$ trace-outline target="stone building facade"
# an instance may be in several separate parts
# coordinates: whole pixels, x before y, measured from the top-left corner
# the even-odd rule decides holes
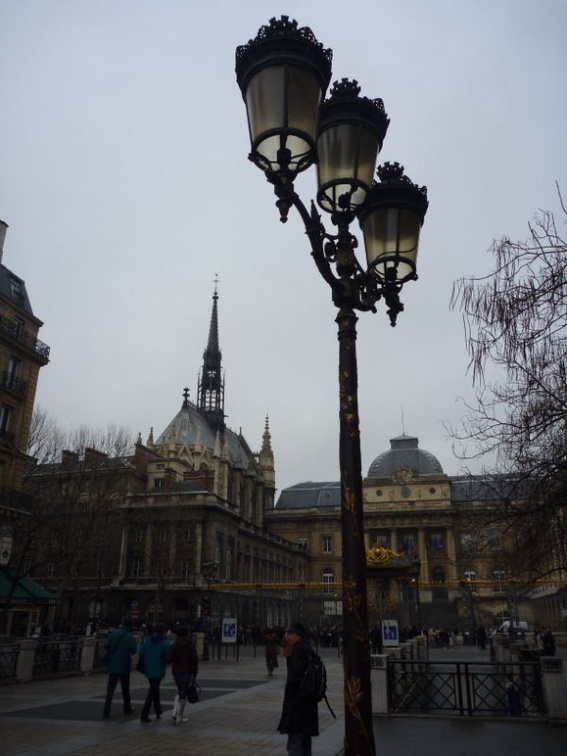
[[[268,418],[257,451],[253,451],[243,435],[225,426],[224,381],[218,333],[218,296],[215,289],[208,338],[194,403],[185,388],[180,409],[159,436],[151,430],[145,442],[139,435],[133,455],[114,459],[89,448],[81,456],[65,451],[60,465],[37,468],[32,478],[43,494],[55,487],[43,537],[36,540],[27,563],[41,565],[32,576],[59,596],[58,616],[70,621],[116,619],[127,612],[143,621],[217,623],[222,617],[235,617],[240,625],[285,625],[296,616],[311,624],[342,624],[341,494],[339,482],[303,482],[282,490],[276,502],[275,464]],[[404,624],[458,626],[473,634],[477,624],[494,625],[511,615],[533,620],[539,609],[534,591],[517,592],[509,559],[509,536],[496,527],[482,528],[478,515],[496,507],[510,480],[500,476],[473,478],[448,476],[435,456],[420,448],[417,438],[405,434],[391,440],[391,448],[375,457],[363,480],[365,547],[388,550],[413,567],[403,578],[369,579],[370,620],[373,624],[385,617],[394,617]],[[555,626],[566,599],[559,585],[549,589],[540,607],[551,606],[548,624]],[[84,539],[72,560],[62,558],[62,543],[72,550],[73,534]],[[94,494],[107,482],[104,496]]]
[[[253,452],[242,433],[236,433],[225,425],[224,386],[218,335],[218,295],[215,289],[208,339],[195,404],[189,398],[189,389],[184,390],[181,408],[159,437],[151,430],[145,444],[139,435],[134,455],[118,459],[87,448],[81,456],[66,450],[60,464],[36,468],[31,485],[35,492],[60,488],[59,500],[52,495],[51,516],[44,521],[43,533],[26,557],[26,563],[39,565],[34,575],[59,596],[58,616],[71,624],[80,620],[116,618],[128,612],[146,623],[162,619],[169,623],[201,620],[210,613],[212,623],[224,616],[237,617],[241,624],[284,624],[291,620],[295,599],[291,592],[261,585],[290,584],[306,573],[305,548],[269,530],[264,519],[274,506],[275,467],[267,416],[259,450]],[[63,560],[61,549],[64,541],[72,551],[68,524],[85,542],[74,560]],[[99,493],[103,479],[107,484],[104,503]],[[80,488],[80,496],[71,495]]]
[[[567,616],[567,595],[564,572],[556,573],[554,579],[527,586],[518,579],[518,555],[513,552],[513,533],[506,532],[506,523],[487,525],[487,513],[497,512],[501,501],[510,496],[516,482],[509,476],[488,475],[475,477],[446,475],[435,456],[418,446],[418,438],[405,435],[391,439],[391,448],[374,459],[363,479],[365,548],[381,547],[413,561],[415,568],[406,580],[369,580],[368,592],[371,623],[377,622],[387,614],[405,624],[458,626],[473,634],[478,625],[494,626],[514,615],[535,624],[536,618],[561,630]],[[312,622],[338,623],[342,612],[341,591],[342,580],[340,482],[304,482],[283,490],[266,521],[271,530],[305,547],[308,555],[304,608]]]
[[[49,347],[38,339],[38,333],[43,323],[34,315],[24,281],[3,264],[4,244],[8,225],[0,220],[0,565],[7,564],[11,554],[14,522],[25,515],[25,507],[21,497],[25,470],[30,461],[26,453],[39,372],[49,361]]]

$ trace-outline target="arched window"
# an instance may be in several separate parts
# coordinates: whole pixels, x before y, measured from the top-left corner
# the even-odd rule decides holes
[[[476,591],[476,587],[477,573],[473,568],[469,567],[463,571],[463,575],[470,587],[471,591]]]
[[[322,573],[323,593],[326,594],[332,594],[334,586],[334,571],[330,568],[325,568]]]
[[[437,584],[441,584],[445,583],[446,577],[445,569],[441,566],[435,566],[432,570],[431,576],[432,582]]]
[[[495,568],[492,573],[494,584],[494,591],[497,593],[505,593],[505,586],[503,585],[506,575],[505,571],[499,568]]]

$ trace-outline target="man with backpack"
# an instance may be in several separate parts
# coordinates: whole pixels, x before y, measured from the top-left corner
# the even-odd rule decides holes
[[[313,659],[320,659],[311,648],[307,630],[301,622],[295,622],[287,631],[283,640],[283,653],[287,663],[287,674],[281,718],[277,730],[288,735],[287,748],[289,756],[311,756],[311,737],[319,735],[318,710],[319,691],[315,690],[318,686],[321,669],[317,675],[313,668]],[[321,663],[323,674],[325,669]]]

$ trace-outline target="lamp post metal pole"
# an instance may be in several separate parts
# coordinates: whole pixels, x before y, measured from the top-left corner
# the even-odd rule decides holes
[[[373,756],[375,752],[372,724],[370,667],[370,654],[368,624],[366,567],[366,556],[364,536],[361,466],[358,402],[358,384],[356,350],[356,327],[357,317],[351,308],[344,307],[340,309],[336,319],[338,325],[339,359],[340,434],[339,449],[341,477],[341,508],[343,583],[344,676],[345,724],[345,754]]]
[[[359,425],[355,311],[376,311],[376,303],[383,298],[392,326],[403,307],[398,296],[405,281],[416,279],[416,261],[419,233],[427,208],[426,189],[413,184],[398,163],[387,163],[378,170],[379,183],[371,178],[389,123],[382,100],[362,97],[357,81],[344,79],[333,84],[329,99],[323,99],[331,78],[332,51],[317,41],[312,31],[283,16],[260,28],[257,37],[236,49],[236,78],[246,104],[251,143],[250,159],[262,170],[274,190],[281,221],[285,223],[293,206],[302,218],[316,268],[330,287],[337,314],[339,348],[340,454],[344,648],[345,756],[375,756],[372,722],[366,571]],[[327,232],[312,201],[308,210],[293,188],[296,175],[319,162],[317,204],[330,215],[334,233]],[[348,229],[358,219],[364,234],[367,264],[364,268],[355,256],[358,240]]]

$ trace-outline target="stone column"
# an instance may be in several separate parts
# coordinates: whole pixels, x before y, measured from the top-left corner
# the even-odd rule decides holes
[[[387,661],[390,654],[371,655],[371,706],[373,715],[381,715],[388,714],[388,684]]]
[[[129,540],[129,533],[130,527],[128,524],[123,526],[122,532],[119,563],[118,576],[119,578],[123,578],[126,574],[127,570],[128,546]]]
[[[204,656],[204,632],[197,632],[194,634],[195,640],[195,647],[199,660],[203,660]]]
[[[453,531],[446,528],[446,542],[447,558],[450,565],[454,565],[456,562],[456,551],[454,535]],[[448,576],[448,580],[455,580],[459,578],[459,576],[457,573],[457,568],[453,566],[454,574]]]
[[[92,673],[94,665],[94,660],[96,649],[97,640],[95,636],[87,636],[83,638],[80,663],[80,670],[83,675],[88,675]]]
[[[195,562],[195,569],[197,574],[201,575],[202,553],[202,540],[203,536],[202,531],[202,523],[198,521],[195,525],[195,552],[194,556]]]
[[[399,554],[399,547],[400,533],[399,529],[393,528],[390,532],[390,549],[395,552]]]
[[[16,678],[18,682],[29,682],[33,676],[33,670],[36,651],[38,646],[38,642],[34,640],[21,640],[19,643],[19,651],[16,666]]]
[[[143,574],[146,576],[150,575],[151,565],[152,549],[153,523],[148,523],[146,530],[146,535],[144,547],[144,555]]]
[[[425,531],[422,527],[418,531],[418,553],[421,564],[420,575],[420,581],[430,582],[429,565],[428,560],[427,541],[426,543]]]
[[[178,571],[175,564],[177,556],[177,547],[178,523],[179,522],[175,521],[170,524],[169,533],[170,537],[169,554],[169,565],[174,575],[178,575]]]
[[[547,716],[550,719],[567,720],[567,694],[563,674],[563,659],[554,657],[541,657],[542,686],[543,690],[544,705]]]

